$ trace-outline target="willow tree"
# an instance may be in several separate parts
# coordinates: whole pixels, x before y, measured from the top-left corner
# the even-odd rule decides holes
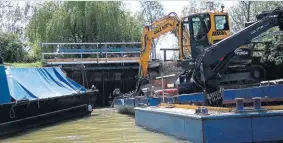
[[[69,2],[46,2],[36,8],[32,17],[28,25],[27,31],[30,41],[33,45],[33,49],[38,49],[38,43],[41,42],[109,42],[136,41],[140,41],[140,37],[142,29],[142,22],[135,17],[131,16],[130,13],[123,9],[123,3],[119,1],[106,2],[84,1],[75,1]]]

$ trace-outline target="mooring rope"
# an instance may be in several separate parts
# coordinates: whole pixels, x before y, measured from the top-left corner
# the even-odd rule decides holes
[[[14,118],[15,116],[14,106],[16,106],[18,102],[17,103],[17,99],[15,103],[15,104],[11,106],[11,108],[9,114],[10,118]],[[13,112],[13,117],[12,115]]]
[[[113,108],[115,99],[117,98],[115,96],[111,103],[110,108],[111,110]]]
[[[37,101],[38,107],[39,108],[40,108],[39,99],[39,97]]]
[[[28,101],[28,103],[26,107],[26,113],[30,104],[30,101]]]

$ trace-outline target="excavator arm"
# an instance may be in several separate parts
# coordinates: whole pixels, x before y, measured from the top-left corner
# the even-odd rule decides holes
[[[172,16],[170,16],[171,14],[175,14],[176,13],[171,13],[167,16],[165,17],[160,20],[155,22],[150,26],[146,26],[142,34],[142,49],[139,61],[140,66],[141,70],[139,74],[140,76],[144,78],[147,77],[148,73],[148,63],[152,46],[152,40],[157,38],[165,34],[174,30],[178,30],[179,22],[179,20],[177,16],[176,15]]]
[[[172,12],[168,14],[168,15],[161,19],[152,23],[153,24],[149,26],[145,26],[144,30],[142,34],[142,40],[141,38],[142,44],[141,54],[140,56],[139,63],[140,67],[139,72],[139,78],[136,87],[136,94],[140,94],[141,85],[148,82],[148,72],[150,53],[152,46],[154,38],[155,39],[169,32],[172,32],[180,39],[181,36],[179,34],[183,33],[183,35],[186,35],[184,42],[187,43],[184,47],[188,50],[187,51],[191,52],[191,50],[188,43],[189,41],[189,33],[187,29],[183,30],[185,31],[183,32],[178,31],[181,30],[180,26],[182,25],[180,20],[176,13]],[[183,49],[182,51],[180,47],[180,59],[183,59]]]
[[[201,87],[204,91],[205,95],[205,101],[207,105],[214,106],[222,106],[223,94],[223,87],[219,86],[218,82],[226,68],[227,68],[232,59],[235,55],[235,50],[239,47],[243,45],[249,44],[252,39],[258,36],[271,28],[276,27],[274,26],[279,26],[280,30],[283,31],[283,11],[280,9],[276,9],[273,11],[265,12],[257,16],[257,21],[240,31],[207,48],[204,52],[199,55],[196,61],[194,70],[192,78],[194,84],[196,84]]]

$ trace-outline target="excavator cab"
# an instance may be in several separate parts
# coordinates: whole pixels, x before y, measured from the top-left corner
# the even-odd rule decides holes
[[[194,68],[195,59],[207,48],[214,44],[218,43],[220,41],[225,39],[231,35],[230,31],[229,18],[228,13],[222,11],[220,12],[210,12],[198,13],[184,17],[181,21],[183,29],[188,29],[189,36],[189,47],[185,42],[181,41],[180,46],[181,50],[183,50],[183,54],[184,60],[180,62],[182,67],[186,71],[180,75],[180,83],[189,81]],[[229,66],[224,72],[220,82],[222,84],[254,83],[261,80],[265,78],[265,71],[260,65],[253,63],[251,50],[249,49],[247,45],[243,45],[235,50],[235,55],[231,61]],[[192,87],[184,88],[184,93],[189,93],[194,92]],[[188,52],[187,52],[188,46],[191,52],[190,56],[186,56]],[[239,75],[243,75],[247,75],[246,77],[242,76],[238,79]],[[182,91],[179,93],[183,93],[182,86],[179,91]],[[224,49],[230,47],[223,47],[223,51]],[[181,33],[185,30],[180,30]],[[184,85],[187,83],[183,83]]]
[[[206,12],[204,13],[199,13],[188,16],[183,18],[182,21],[183,26],[182,28],[186,27],[189,31],[190,37],[190,47],[192,52],[191,55],[193,59],[197,57],[197,55],[201,52],[207,47],[218,42],[219,41],[226,38],[226,37],[230,36],[230,32],[229,19],[228,14],[224,12]],[[181,32],[183,31],[182,29]]]

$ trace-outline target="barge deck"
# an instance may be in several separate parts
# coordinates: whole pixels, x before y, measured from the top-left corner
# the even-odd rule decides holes
[[[151,130],[163,133],[177,138],[186,140],[197,143],[221,143],[258,142],[282,142],[283,138],[282,134],[283,130],[283,125],[280,123],[283,119],[283,110],[248,110],[236,113],[228,110],[214,110],[206,108],[201,108],[202,111],[196,113],[196,109],[175,108],[157,107],[145,107],[147,108],[135,107],[135,119],[136,125]],[[282,109],[283,105],[277,108]]]

